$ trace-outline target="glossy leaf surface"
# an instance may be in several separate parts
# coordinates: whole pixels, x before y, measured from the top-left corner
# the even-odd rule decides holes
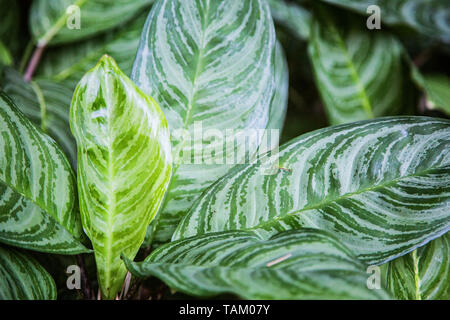
[[[169,243],[155,250],[144,262],[138,263],[126,261],[127,266],[132,273],[138,277],[155,276],[167,283],[170,287],[191,295],[202,296],[210,296],[222,293],[233,293],[246,299],[382,299],[389,296],[382,290],[368,290],[366,283],[367,277],[364,266],[336,239],[321,231],[304,229],[306,230],[285,232],[267,240],[260,239],[255,233],[247,231],[234,231],[210,234]]]
[[[178,227],[174,235],[174,240],[212,232],[231,230],[256,230],[261,236],[269,236],[285,230],[307,227],[327,230],[334,234],[361,259],[369,264],[377,264],[400,256],[447,232],[450,227],[450,184],[450,120],[419,117],[390,117],[381,119],[325,128],[298,137],[280,148],[279,159],[265,160],[263,164],[238,166],[212,186],[200,197]],[[268,176],[261,174],[261,165],[277,167],[277,174]]]
[[[212,152],[222,147],[223,141],[209,141],[202,135],[211,130],[221,133],[228,142],[240,136],[239,130],[265,129],[268,125],[271,106],[276,91],[274,65],[276,41],[270,10],[265,0],[223,0],[165,0],[155,3],[145,25],[133,70],[132,79],[147,93],[154,97],[165,113],[173,135],[173,147],[176,163],[174,174],[158,229],[157,240],[167,241],[181,218],[204,189],[228,171],[230,153]],[[252,156],[260,141],[255,141],[246,154]],[[286,105],[273,106],[284,114]],[[228,129],[232,130],[232,134],[226,134]],[[236,151],[236,144],[230,150]],[[184,155],[191,155],[186,161]]]

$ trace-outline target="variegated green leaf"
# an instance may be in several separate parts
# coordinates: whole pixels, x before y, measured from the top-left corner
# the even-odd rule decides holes
[[[439,299],[450,300],[450,234],[448,233],[426,245],[415,250],[411,253],[394,260],[383,266],[385,272],[382,278],[385,282],[386,288],[391,291],[394,297],[398,299],[434,300]]]
[[[6,247],[0,246],[0,300],[55,300],[57,294],[55,282],[43,267],[32,257],[24,253]]]
[[[446,42],[450,42],[450,12],[448,2],[440,0],[349,0],[321,0],[341,7],[347,8],[359,13],[366,15],[372,14],[374,12],[367,13],[369,6],[377,5],[380,9],[382,24],[398,26],[407,26],[427,36],[438,38]]]
[[[266,0],[199,0],[163,0],[155,3],[145,25],[136,60],[133,68],[132,79],[161,105],[171,128],[173,136],[177,133],[177,139],[172,139],[175,159],[177,163],[158,229],[157,240],[167,242],[180,219],[201,192],[229,169],[230,156],[237,147],[237,143],[224,153],[211,154],[211,150],[221,149],[224,141],[207,141],[202,134],[214,129],[224,135],[227,141],[237,140],[238,136],[242,137],[242,130],[264,129],[268,126],[271,107],[276,92],[274,63],[276,42],[273,23]],[[254,141],[246,154],[252,156],[260,141]],[[281,114],[285,112],[286,105],[273,105]],[[192,155],[187,161],[182,159],[185,154]],[[278,90],[286,90],[285,85]],[[199,136],[193,132],[201,131]],[[227,130],[234,130],[228,135]],[[201,125],[202,129],[194,130]],[[287,93],[281,92],[282,97]]]
[[[43,46],[49,44],[57,44],[77,41],[97,34],[120,25],[130,20],[140,12],[147,10],[154,0],[117,0],[113,1],[107,0],[37,0],[32,3],[30,11],[30,26],[32,34],[39,46]]]
[[[388,297],[384,290],[369,290],[367,286],[367,275],[364,265],[359,262],[349,250],[333,237],[319,230],[304,229],[285,232],[267,240],[260,239],[254,232],[238,231],[215,233],[169,243],[157,249],[141,263],[136,263],[126,260],[127,267],[137,277],[156,276],[175,289],[191,295],[202,296],[210,296],[222,293],[233,293],[247,299],[379,299]]]
[[[12,245],[39,251],[66,254],[74,254],[88,251],[78,240],[82,234],[80,218],[76,209],[76,192],[75,177],[68,161],[63,153],[52,139],[44,134],[27,119],[4,93],[0,93],[0,241]]]
[[[74,91],[66,86],[53,81],[45,80],[36,80],[30,83],[25,82],[22,75],[11,68],[6,68],[4,74],[4,78],[2,82],[3,90],[16,102],[18,107],[32,122],[55,140],[63,150],[68,157],[71,163],[73,168],[75,168],[76,160],[76,146],[75,141],[70,131],[69,118],[70,102]]]
[[[131,258],[135,256],[144,239],[147,227],[158,211],[170,180],[172,164],[170,141],[170,136],[166,120],[158,104],[150,97],[141,92],[119,68],[112,58],[104,56],[97,65],[84,76],[75,90],[71,108],[71,127],[77,142],[78,158],[78,186],[83,226],[94,247],[100,287],[105,297],[109,299],[114,298],[121,286],[127,270],[119,257],[122,253]]]
[[[372,32],[363,28],[350,16],[342,17],[339,21],[321,6],[316,14],[311,27],[309,47],[309,53],[318,87],[331,125],[357,121],[387,115],[396,115],[401,113],[407,94],[404,67],[402,61],[402,48],[400,43],[391,35],[382,31]]]
[[[147,14],[143,14],[118,29],[80,43],[65,45],[48,50],[40,63],[36,76],[40,78],[45,78],[57,82],[62,82],[69,88],[74,89],[77,83],[88,70],[95,66],[97,62],[103,54],[107,54],[115,58],[119,66],[125,74],[130,75],[138,46],[140,37],[145,21]]]
[[[448,231],[450,227],[450,120],[419,117],[392,117],[325,128],[301,136],[280,147],[279,158],[263,159],[261,164],[238,166],[212,186],[199,198],[177,228],[172,240],[213,232],[228,230],[257,230],[259,234],[268,236],[286,230],[307,227],[327,230],[335,234],[361,259],[368,263],[381,263],[405,254]],[[278,170],[275,175],[263,175],[261,168],[273,166]]]
[[[284,0],[268,0],[270,7],[272,15],[276,23],[283,26],[289,30],[293,35],[302,40],[307,40],[309,36],[311,19],[311,13],[307,10],[299,5],[289,2],[289,3]]]

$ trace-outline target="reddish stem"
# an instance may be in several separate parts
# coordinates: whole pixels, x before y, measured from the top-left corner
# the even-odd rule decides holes
[[[25,73],[24,78],[26,82],[30,82],[32,78],[36,68],[41,58],[43,52],[45,48],[45,46],[40,46],[38,45],[33,53],[33,55],[28,65]]]

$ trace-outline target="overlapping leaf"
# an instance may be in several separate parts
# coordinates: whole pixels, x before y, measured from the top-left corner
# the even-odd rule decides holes
[[[55,282],[43,267],[34,259],[30,256],[10,248],[0,246],[0,300],[55,300],[57,294]]]
[[[450,121],[423,117],[393,117],[325,128],[301,136],[280,148],[279,158],[262,159],[260,164],[238,166],[212,186],[198,199],[176,230],[172,240],[213,232],[228,230],[256,230],[262,235],[271,235],[286,230],[307,227],[327,230],[337,235],[359,258],[368,263],[381,263],[402,255],[448,231],[450,227],[450,184]],[[261,168],[270,166],[277,168],[277,175],[261,175]]]
[[[269,122],[269,114],[276,90],[274,79],[275,34],[269,8],[265,0],[222,0],[162,0],[154,5],[146,23],[131,78],[146,92],[154,97],[161,106],[167,118],[173,134],[174,152],[177,162],[169,193],[166,200],[157,237],[160,242],[169,239],[178,221],[191,205],[195,198],[210,184],[225,173],[229,167],[225,164],[237,146],[233,146],[225,156],[223,152],[211,153],[221,148],[223,141],[206,141],[204,135],[211,129],[221,133],[227,141],[233,141],[243,130],[264,129]],[[260,142],[256,141],[245,155],[252,155]],[[280,112],[284,113],[285,105],[274,105]],[[232,130],[232,134],[227,134],[227,129]],[[193,134],[200,131],[200,136]],[[188,161],[182,159],[187,155]]]
[[[391,291],[394,297],[398,299],[410,299],[414,300],[437,299],[450,299],[450,234],[448,233],[426,245],[415,250],[411,253],[394,260],[385,265],[385,273],[382,278],[386,283],[386,288]]]
[[[136,263],[126,260],[127,266],[134,275],[141,277],[152,275],[158,277],[174,289],[196,296],[210,296],[222,293],[233,293],[247,299],[381,299],[389,296],[382,290],[369,290],[366,283],[367,277],[364,266],[338,241],[326,233],[316,230],[305,229],[298,231],[288,231],[267,240],[260,239],[255,233],[247,231],[236,231],[216,233],[173,242],[156,249],[144,262]]]
[[[83,77],[75,91],[71,109],[71,127],[77,141],[78,155],[78,188],[83,226],[94,247],[100,287],[106,298],[114,298],[121,286],[127,271],[119,255],[123,253],[133,259],[144,239],[147,227],[158,211],[170,180],[172,163],[169,133],[166,120],[160,108],[154,100],[140,91],[133,83],[118,67],[112,58],[104,56],[97,65]]]
[[[388,0],[322,0],[322,1],[353,10],[357,12],[365,15],[369,6],[377,5],[380,9],[382,24],[407,26],[412,28],[418,32],[428,36],[438,38],[446,42],[450,42],[450,10],[447,2],[440,0],[394,0],[396,1]]]
[[[18,107],[32,122],[55,140],[63,150],[68,157],[71,163],[73,168],[75,168],[76,158],[76,144],[69,127],[69,114],[70,106],[73,90],[64,85],[48,80],[37,80],[31,83],[25,82],[22,75],[9,67],[4,73],[4,78],[2,82],[3,90],[16,102]]]
[[[407,98],[408,93],[405,89],[405,72],[402,60],[402,48],[400,43],[391,35],[382,31],[371,32],[363,30],[360,24],[349,16],[338,20],[332,17],[322,6],[314,18],[311,28],[309,47],[309,53],[313,67],[317,84],[331,124],[339,124],[388,115],[395,115],[400,114]]]
[[[0,93],[0,237],[0,241],[8,244],[39,251],[66,254],[74,254],[87,251],[77,239],[81,237],[81,227],[80,218],[76,209],[75,177],[68,161],[63,153],[52,139],[41,132],[25,117],[4,93]]]
[[[140,12],[147,9],[154,0],[117,0],[113,1],[107,0],[37,0],[32,3],[30,11],[30,26],[32,34],[39,45],[67,43],[77,41],[97,34],[120,25],[126,22],[135,16]],[[79,18],[79,26],[76,25]]]
[[[43,77],[56,82],[62,82],[69,88],[74,89],[77,83],[88,70],[95,66],[100,57],[104,54],[114,57],[121,69],[125,74],[130,75],[138,46],[141,33],[147,14],[142,14],[138,17],[119,28],[104,35],[99,36],[74,45],[68,45],[50,49],[44,56],[37,73],[37,77]]]

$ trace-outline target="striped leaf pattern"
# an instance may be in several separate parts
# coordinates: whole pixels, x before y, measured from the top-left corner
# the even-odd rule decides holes
[[[94,67],[103,54],[107,54],[113,57],[121,69],[126,75],[130,75],[138,46],[140,37],[148,13],[140,15],[131,22],[126,24],[118,29],[74,45],[70,44],[68,45],[51,48],[46,53],[39,65],[37,72],[37,77],[51,80],[55,82],[63,82],[65,86],[69,88],[73,91],[81,78],[88,70]]]
[[[82,234],[80,218],[76,209],[76,194],[75,177],[66,157],[53,140],[44,134],[27,119],[4,93],[0,93],[0,221],[0,241],[8,244],[39,251],[66,254],[74,254],[88,251],[78,240]]]
[[[78,41],[95,35],[118,26],[128,21],[139,13],[147,8],[152,4],[154,0],[117,0],[113,1],[107,0],[37,0],[32,3],[29,22],[32,34],[36,42],[41,46],[49,44],[58,44]],[[79,28],[72,26],[79,19]],[[75,9],[77,6],[79,10],[79,16]]]
[[[382,278],[386,283],[386,288],[391,291],[394,297],[398,299],[434,300],[439,299],[450,300],[450,234],[448,233],[424,246],[419,248],[411,253],[394,260],[385,265],[386,272]]]
[[[144,262],[136,263],[126,260],[126,265],[133,274],[139,277],[156,276],[175,289],[191,295],[200,296],[210,296],[222,293],[233,293],[245,299],[381,299],[389,297],[383,290],[368,290],[366,283],[367,277],[364,266],[339,241],[322,231],[305,229],[284,232],[267,240],[260,239],[253,231],[234,231],[214,233],[169,243],[155,250]]]
[[[278,158],[262,159],[260,164],[238,166],[212,186],[199,198],[177,228],[172,240],[213,232],[229,230],[255,230],[262,236],[269,236],[285,230],[307,227],[326,230],[336,234],[364,263],[379,264],[405,254],[448,231],[450,227],[450,176],[450,120],[419,117],[390,117],[380,119],[324,128],[301,136],[282,146]],[[271,166],[278,170],[275,175],[261,175],[262,168]]]
[[[220,142],[212,141],[208,143],[194,133],[196,125],[201,123],[202,131],[215,130],[225,135],[228,128],[235,131],[236,135],[227,135],[227,141],[231,141],[238,136],[238,130],[265,129],[268,125],[271,106],[276,90],[274,65],[276,42],[273,24],[269,8],[265,0],[242,1],[238,0],[163,0],[155,3],[145,25],[133,70],[132,78],[138,86],[158,101],[166,116],[172,132],[187,132],[190,139],[182,137],[173,140],[174,159],[191,153],[191,161],[178,160],[165,204],[157,237],[158,241],[167,241],[181,217],[189,208],[196,197],[210,184],[227,172],[229,168],[222,153],[209,156],[211,150],[216,150]],[[246,155],[252,155],[260,142],[256,141]],[[286,105],[273,105],[284,115]],[[236,145],[230,149],[236,150]]]
[[[35,259],[28,255],[4,246],[0,246],[0,300],[55,300],[57,294],[55,282],[47,272]]]
[[[319,7],[313,21],[310,34],[309,53],[318,87],[323,101],[330,124],[339,124],[363,120],[386,115],[396,115],[401,113],[407,91],[405,89],[405,72],[402,60],[402,48],[400,43],[390,34],[379,31],[373,32],[362,28],[360,23],[351,16],[345,16],[339,20],[330,15],[323,7]]]
[[[83,227],[91,240],[94,248],[100,287],[105,298],[112,299],[120,289],[126,273],[125,267],[120,258],[120,253],[133,259],[144,239],[147,227],[158,211],[170,180],[172,163],[169,132],[166,120],[157,103],[150,97],[141,92],[119,68],[113,59],[105,55],[96,66],[83,77],[75,91],[71,109],[71,127],[77,142],[78,154],[78,186]]]
[[[4,78],[2,82],[4,92],[14,100],[22,113],[38,127],[53,138],[59,145],[67,156],[71,163],[74,169],[76,166],[76,146],[75,141],[70,131],[69,122],[69,116],[70,104],[73,93],[73,89],[53,81],[39,79],[29,83],[25,82],[22,75],[11,68],[6,68],[4,74]]]
[[[341,7],[347,8],[359,13],[366,15],[367,8],[372,5],[376,5],[380,8],[381,14],[381,20],[382,24],[392,25],[407,26],[424,35],[440,39],[446,42],[450,42],[450,12],[448,2],[440,0],[384,0],[321,0]]]

